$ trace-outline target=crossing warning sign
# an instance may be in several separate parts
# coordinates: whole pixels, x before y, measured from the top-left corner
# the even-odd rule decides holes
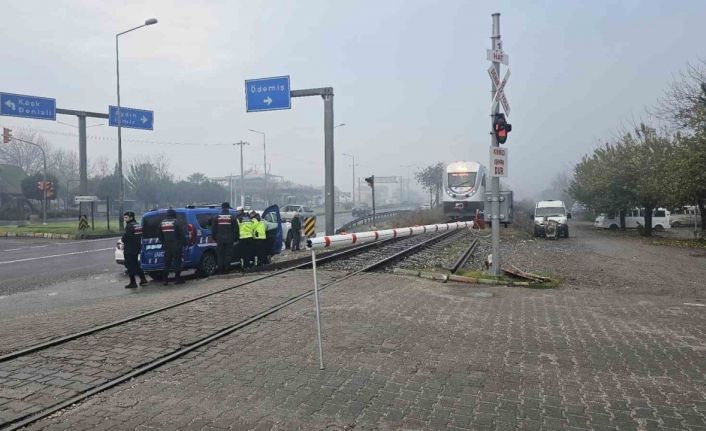
[[[316,230],[315,232],[316,226],[316,217],[309,217],[304,219],[304,233],[306,237],[311,237],[315,236]]]
[[[80,216],[79,225],[79,230],[85,230],[88,228],[88,224],[87,217],[86,215],[82,215]]]

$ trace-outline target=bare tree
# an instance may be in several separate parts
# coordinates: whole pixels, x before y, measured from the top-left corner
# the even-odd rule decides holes
[[[654,111],[657,116],[682,133],[706,129],[706,61],[702,60],[695,64],[687,64],[686,70],[679,73],[658,103]]]
[[[31,174],[39,172],[43,169],[43,160],[41,150],[35,146],[24,143],[17,140],[12,140],[11,143],[0,146],[0,161],[12,165],[22,168],[26,173]],[[50,146],[43,137],[33,131],[25,129],[21,129],[13,132],[15,137],[20,139],[38,144],[48,152]]]

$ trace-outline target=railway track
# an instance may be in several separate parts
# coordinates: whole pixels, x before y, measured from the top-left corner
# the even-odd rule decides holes
[[[275,279],[295,270],[310,267],[311,262],[295,262],[291,266],[235,285],[143,313],[64,336],[0,356],[0,387],[1,394],[21,400],[28,407],[19,412],[4,411],[0,403],[0,431],[17,430],[90,397],[171,362],[212,342],[246,327],[313,294],[313,289],[294,286],[278,288],[276,293],[268,291],[267,304],[263,306],[263,298],[251,293],[247,296],[237,293],[244,287]],[[321,290],[364,272],[378,269],[457,233],[453,231],[440,234],[425,234],[414,237],[367,244],[317,257],[317,266],[347,272],[319,285]],[[243,309],[260,311],[250,315],[234,316],[234,304],[239,304]],[[31,394],[23,394],[23,387],[32,386]],[[350,263],[341,269],[340,263],[343,259]]]

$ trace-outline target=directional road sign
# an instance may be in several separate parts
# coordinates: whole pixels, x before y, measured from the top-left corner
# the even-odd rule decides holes
[[[122,119],[121,126],[127,128],[141,129],[148,130],[153,130],[153,125],[154,115],[153,111],[125,107],[121,106],[120,109]],[[118,106],[109,105],[109,126],[118,127]]]
[[[246,106],[246,112],[252,112],[287,109],[291,109],[290,82],[290,76],[281,76],[279,77],[264,78],[249,80],[245,80]]]
[[[75,203],[88,202],[92,202],[97,201],[99,200],[97,196],[85,196],[87,195],[82,196],[78,195],[79,196],[75,196]]]
[[[504,88],[509,78],[510,74],[509,68],[506,72],[502,82],[499,81],[499,76],[496,72],[494,67],[492,66],[487,70],[492,80],[496,87],[496,93],[492,102],[495,103],[499,100],[502,105],[506,115],[509,117],[510,113],[510,108],[509,103],[504,92]]]
[[[48,98],[33,96],[8,93],[0,93],[0,115],[20,117],[49,120],[56,120],[56,100],[52,98]]]

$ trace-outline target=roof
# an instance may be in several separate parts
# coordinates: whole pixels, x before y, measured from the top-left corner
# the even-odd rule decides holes
[[[21,181],[27,176],[21,167],[7,164],[0,164],[0,193],[5,194],[15,194],[22,195]]]
[[[537,208],[552,207],[564,207],[564,205],[563,201],[559,200],[549,200],[547,201],[541,201],[537,203]]]

